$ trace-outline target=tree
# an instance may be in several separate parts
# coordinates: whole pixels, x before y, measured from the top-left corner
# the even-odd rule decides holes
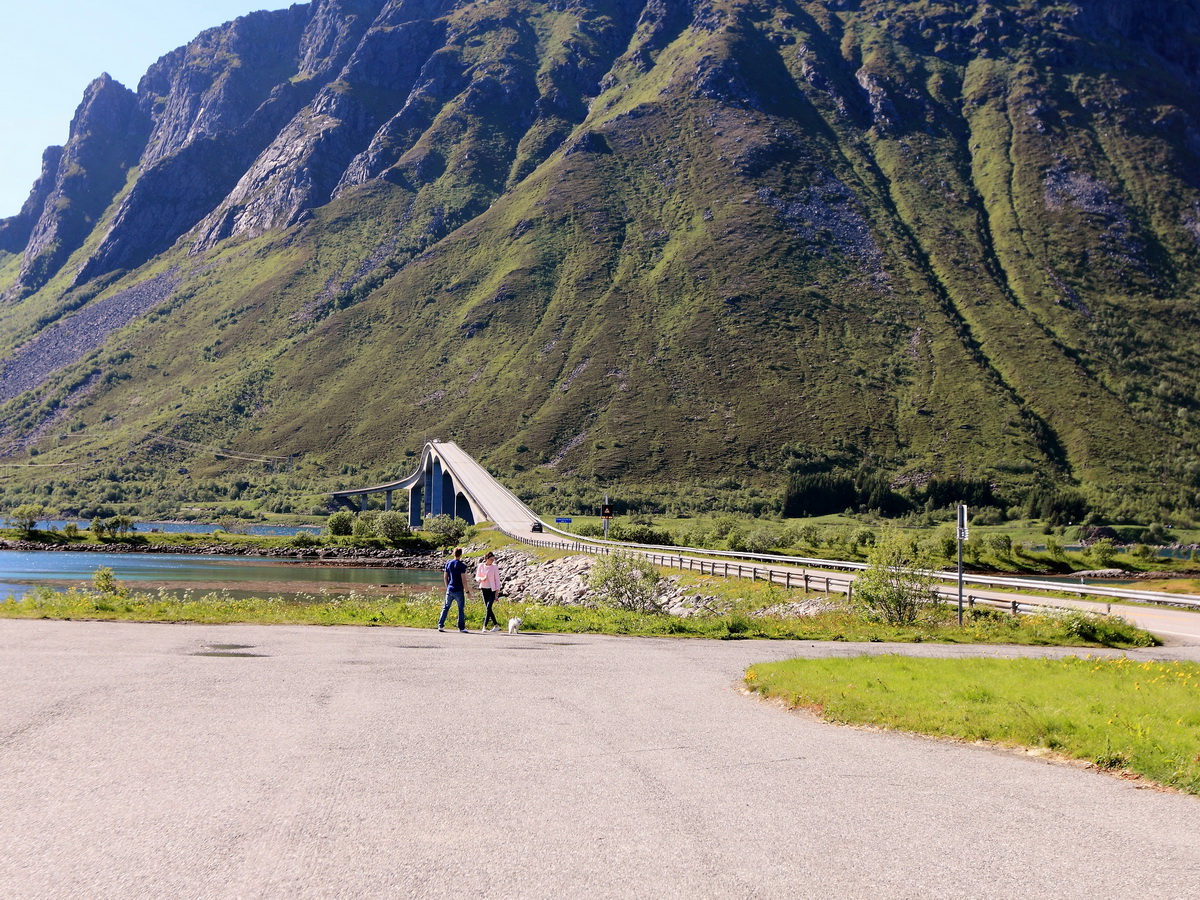
[[[136,529],[133,518],[126,515],[117,515],[110,518],[104,522],[104,528],[109,534],[122,536],[129,532],[135,531]]]
[[[621,553],[614,553],[598,559],[593,565],[589,574],[588,585],[599,601],[619,609],[641,612],[661,612],[661,606],[657,596],[660,577],[652,565],[643,558]]]
[[[934,578],[925,571],[930,567],[928,558],[913,538],[895,529],[885,529],[868,553],[868,568],[853,581],[853,594],[856,601],[887,622],[893,624],[911,624],[916,621],[922,608],[932,606],[939,602],[934,586]]]
[[[36,524],[45,514],[45,508],[37,504],[28,503],[19,505],[12,510],[8,518],[9,523],[27,535],[33,531]]]
[[[248,531],[249,525],[237,517],[232,515],[226,515],[218,518],[217,523],[218,529],[229,534],[242,534]]]
[[[1003,533],[995,533],[988,535],[987,540],[988,545],[998,558],[1004,559],[1010,557],[1012,553],[1012,541],[1011,536]]]

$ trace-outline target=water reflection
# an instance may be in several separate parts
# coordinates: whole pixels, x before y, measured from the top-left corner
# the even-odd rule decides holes
[[[88,584],[98,566],[111,568],[116,579],[134,588],[166,586],[174,592],[189,589],[195,591],[226,590],[234,599],[252,596],[294,596],[298,594],[344,593],[354,589],[442,585],[441,572],[419,569],[314,565],[292,560],[221,556],[55,551],[22,551],[0,550],[0,598],[20,598],[34,586],[45,585],[60,589]]]

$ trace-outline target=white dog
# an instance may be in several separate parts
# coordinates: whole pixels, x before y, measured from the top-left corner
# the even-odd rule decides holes
[[[511,635],[518,633],[522,624],[522,619],[518,617],[513,617],[508,620],[508,627],[507,632]]]

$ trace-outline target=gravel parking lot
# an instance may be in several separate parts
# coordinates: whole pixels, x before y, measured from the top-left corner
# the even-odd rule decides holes
[[[892,897],[1194,897],[1200,880],[1200,800],[1009,752],[823,724],[738,692],[739,675],[751,662],[820,653],[907,652],[938,656],[980,652],[980,648],[670,640],[569,635],[478,635],[402,629],[161,625],[0,620],[0,883],[5,897]],[[1131,653],[1196,659],[1197,647]],[[981,651],[1024,655],[1029,649],[1001,648]]]

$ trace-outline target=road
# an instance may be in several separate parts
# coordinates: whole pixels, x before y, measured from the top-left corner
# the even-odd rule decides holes
[[[1052,650],[794,642],[717,642],[588,636],[439,634],[433,630],[0,621],[0,880],[5,898],[521,897],[854,898],[1194,898],[1200,878],[1200,801],[1026,755],[830,725],[739,693],[736,684],[747,664],[798,655],[894,652],[931,655],[1056,653]],[[1199,648],[1161,648],[1129,656],[1197,659]]]
[[[532,523],[538,519],[535,514],[494,478],[472,457],[453,442],[432,442],[437,452],[453,472],[459,486],[474,498],[476,507],[502,530],[515,535],[529,535]]]
[[[1007,607],[1015,600],[1027,612],[1040,606],[1079,609],[1097,613],[1117,615],[1157,635],[1167,643],[1200,644],[1200,611],[1175,607],[1086,601],[1038,593],[1034,591],[1002,591],[974,586],[964,587],[964,604],[971,599],[984,600]],[[775,583],[795,588],[810,588],[815,591],[845,593],[852,588],[856,573],[802,567],[744,563],[690,557],[685,554],[647,553],[648,558],[660,565],[683,568],[695,571],[720,573],[724,576],[769,579]],[[939,585],[939,591],[947,602],[957,603],[957,590],[952,585]]]

